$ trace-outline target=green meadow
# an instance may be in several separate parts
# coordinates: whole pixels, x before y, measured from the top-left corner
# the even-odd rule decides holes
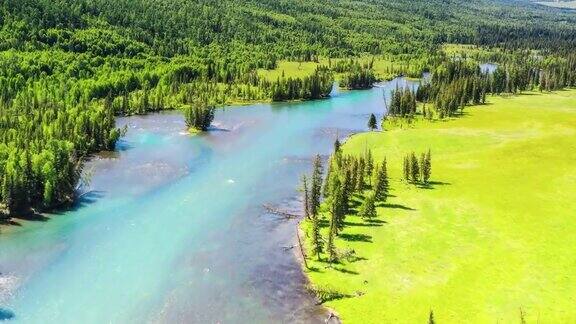
[[[309,259],[307,273],[313,285],[323,291],[331,291],[335,299],[325,302],[326,306],[335,310],[345,323],[426,323],[431,309],[437,323],[520,323],[523,319],[529,323],[574,323],[576,319],[576,250],[576,197],[576,89],[546,94],[530,93],[509,97],[490,97],[487,105],[465,108],[463,116],[445,121],[419,122],[407,127],[355,135],[344,146],[344,153],[361,154],[370,148],[377,162],[387,157],[391,191],[389,199],[378,207],[378,221],[369,223],[351,214],[346,219],[347,225],[337,240],[338,251],[354,251],[354,256],[330,267],[327,263]],[[404,155],[413,151],[419,154],[430,149],[432,153],[432,184],[424,188],[402,182],[402,160]],[[305,233],[308,225],[303,221]],[[327,237],[327,227],[322,232]]]
[[[367,64],[373,61],[373,70],[377,78],[381,80],[386,80],[391,79],[400,74],[400,71],[406,71],[408,74],[421,75],[421,69],[424,65],[425,59],[415,59],[411,60],[410,58],[387,56],[377,55],[375,56],[365,55],[358,58],[352,58],[362,64]],[[280,78],[284,77],[299,78],[303,78],[309,76],[314,73],[317,67],[324,66],[334,65],[341,61],[350,59],[328,58],[321,58],[316,62],[301,62],[284,60],[278,61],[276,68],[271,70],[259,69],[258,72],[259,76],[270,81],[275,81]],[[337,73],[336,78],[338,79],[342,76]]]

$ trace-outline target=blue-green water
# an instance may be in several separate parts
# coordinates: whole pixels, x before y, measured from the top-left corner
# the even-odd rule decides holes
[[[128,125],[129,131],[114,154],[95,158],[87,167],[93,174],[90,190],[74,210],[51,216],[47,222],[27,222],[21,227],[3,228],[0,237],[0,317],[23,323],[125,323],[160,322],[205,323],[316,322],[324,319],[325,313],[304,290],[304,278],[293,250],[285,248],[295,245],[295,220],[287,221],[264,211],[262,204],[280,205],[297,212],[300,206],[297,189],[300,174],[310,170],[312,156],[317,153],[329,155],[334,138],[365,130],[369,113],[384,114],[383,94],[407,81],[397,79],[371,90],[337,93],[330,99],[310,102],[253,106],[221,110],[217,113],[214,130],[204,135],[192,137],[185,134],[182,117],[177,112],[119,119],[118,125]]]

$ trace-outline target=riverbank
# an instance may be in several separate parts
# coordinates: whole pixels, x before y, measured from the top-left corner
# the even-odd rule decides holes
[[[527,321],[565,322],[576,319],[573,293],[576,289],[573,266],[576,258],[571,248],[576,241],[573,235],[576,225],[569,217],[576,206],[571,193],[576,191],[576,168],[573,163],[576,158],[576,89],[549,94],[529,93],[512,97],[490,97],[488,105],[466,108],[464,116],[453,120],[415,124],[411,128],[359,134],[349,139],[344,146],[345,153],[360,154],[370,148],[377,162],[387,157],[391,189],[389,201],[378,207],[378,221],[368,223],[354,215],[348,216],[346,227],[336,242],[339,251],[354,251],[354,257],[330,268],[326,263],[308,259],[309,268],[306,272],[312,283],[321,290],[330,291],[335,298],[326,302],[324,306],[335,309],[346,323],[367,323],[384,322],[407,323],[426,322],[431,309],[438,323],[479,322],[517,322],[522,317]],[[428,149],[432,151],[432,185],[428,188],[421,188],[402,182],[402,157],[412,151],[419,153]]]

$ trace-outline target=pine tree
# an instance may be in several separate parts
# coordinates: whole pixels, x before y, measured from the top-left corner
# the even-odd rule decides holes
[[[323,172],[321,159],[319,155],[316,155],[313,165],[313,170],[311,187],[310,198],[310,214],[317,216],[320,206],[321,199],[322,181],[322,172]]]
[[[418,160],[414,152],[411,154],[410,161],[410,174],[411,180],[413,183],[417,183],[419,180],[420,171],[419,170]]]
[[[376,116],[373,114],[371,114],[369,118],[368,124],[368,128],[372,131],[376,130],[377,128],[377,123]]]
[[[348,202],[345,190],[345,186],[346,184],[340,181],[339,177],[335,177],[335,180],[332,187],[333,189],[330,200],[330,209],[332,216],[334,222],[336,227],[336,236],[344,227],[344,220]]]
[[[335,243],[335,238],[337,234],[337,216],[332,211],[332,216],[330,224],[330,228],[327,245],[328,260],[331,264],[338,261],[338,257],[336,248]]]
[[[318,215],[312,215],[312,231],[311,235],[312,241],[312,245],[313,253],[317,256],[317,260],[321,260],[321,254],[323,251],[323,240],[320,232],[319,217]]]
[[[359,216],[365,219],[369,219],[374,218],[377,216],[375,203],[375,194],[372,192],[368,193],[367,193],[365,198],[359,210]]]
[[[310,195],[307,176],[303,175],[302,178],[302,190],[304,195],[303,200],[303,204],[304,214],[307,219],[310,219]]]
[[[322,188],[322,194],[324,198],[328,198],[330,194],[331,189],[330,188],[330,184],[333,173],[333,159],[331,158],[328,162],[327,172],[326,173],[326,177],[324,178],[324,182]]]
[[[433,316],[433,311],[431,310],[429,314],[429,317],[428,324],[435,324],[434,315]]]
[[[375,175],[374,188],[375,200],[381,202],[386,201],[388,193],[388,187],[389,185],[387,173],[387,164],[385,158],[381,166],[377,168],[377,172]]]
[[[356,192],[357,188],[357,184],[359,180],[358,177],[358,160],[354,158],[351,158],[349,163],[349,167],[351,174],[351,179],[350,184],[352,192],[352,193]]]
[[[356,187],[356,191],[361,193],[364,190],[365,186],[365,177],[366,163],[363,157],[359,157],[361,158],[358,160],[357,177]]]
[[[425,184],[428,184],[431,176],[431,152],[429,149],[425,156],[424,161],[424,165],[422,166],[423,170],[423,177],[422,179]]]
[[[350,170],[345,170],[344,172],[342,184],[342,192],[343,200],[342,205],[343,211],[343,215],[345,215],[349,214],[350,210],[350,199],[352,194],[351,181],[351,174]]]
[[[334,153],[337,154],[335,153],[340,153],[341,151],[341,144],[339,140],[337,138],[334,143]]]
[[[419,179],[421,179],[423,183],[424,181],[424,176],[426,160],[426,156],[425,153],[421,153],[419,159],[419,172],[420,170]]]
[[[406,182],[410,182],[411,167],[410,166],[410,159],[409,155],[407,155],[404,157],[403,164],[403,175],[404,179]]]
[[[366,171],[365,169],[366,176],[369,180],[371,183],[371,179],[374,169],[374,160],[372,155],[371,150],[367,150],[366,155]]]

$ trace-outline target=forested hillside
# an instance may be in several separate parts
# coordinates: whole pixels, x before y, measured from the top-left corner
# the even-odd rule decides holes
[[[365,87],[373,78],[372,73],[356,64],[350,64],[350,71],[323,67],[303,79],[287,75],[272,81],[260,77],[256,69],[274,69],[280,60],[317,61],[320,57],[341,58],[365,54],[419,60],[418,70],[426,70],[435,60],[442,43],[461,43],[497,46],[510,50],[525,48],[537,50],[540,56],[552,55],[561,56],[572,51],[576,42],[576,16],[551,8],[519,2],[444,0],[421,1],[403,0],[330,1],[326,0],[221,0],[1,0],[0,5],[0,196],[4,213],[44,210],[72,201],[84,158],[94,152],[113,148],[121,133],[114,125],[114,116],[177,108],[187,111],[186,116],[210,117],[214,105],[234,101],[316,99],[328,96],[335,72],[347,73],[346,81],[350,88]],[[395,73],[406,72],[398,67]]]

